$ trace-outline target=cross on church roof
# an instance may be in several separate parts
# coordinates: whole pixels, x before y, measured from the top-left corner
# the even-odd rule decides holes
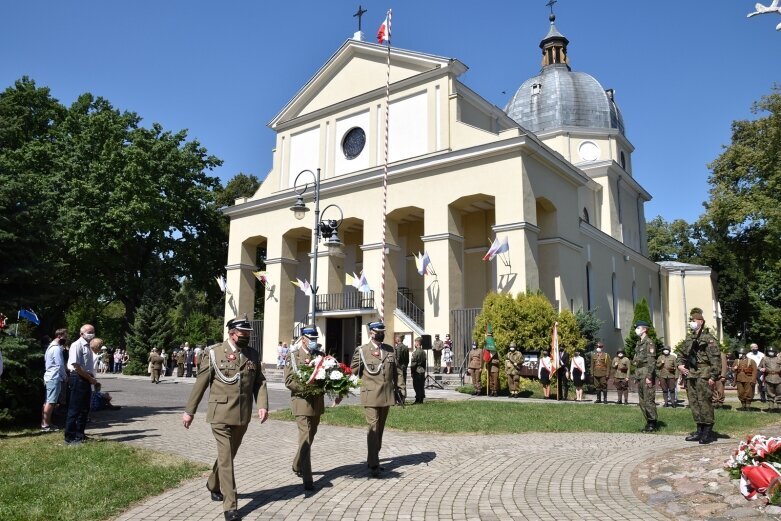
[[[553,15],[553,7],[556,2],[557,4],[557,0],[549,0],[547,4],[545,5],[550,7],[551,15]]]
[[[366,9],[362,9],[362,5],[359,5],[357,12],[352,16],[358,18],[358,30],[360,33],[361,29],[361,21],[362,15],[366,13],[367,11]]]

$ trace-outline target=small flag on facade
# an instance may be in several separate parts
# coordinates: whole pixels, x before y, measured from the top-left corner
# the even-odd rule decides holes
[[[221,275],[217,277],[215,277],[215,279],[222,293],[226,293],[227,289],[227,284],[225,278]]]
[[[390,10],[385,19],[381,25],[378,30],[377,37],[377,41],[381,44],[387,41],[390,41]]]
[[[260,282],[264,287],[267,285],[268,281],[268,273],[265,271],[256,271],[252,273]]]
[[[500,242],[497,236],[494,240],[491,246],[486,254],[483,258],[484,261],[491,261],[496,256],[502,253],[509,251],[509,246],[507,236]]]
[[[33,310],[29,309],[21,309],[18,313],[18,318],[24,318],[36,325],[36,326],[40,324],[40,321],[37,315]]]
[[[313,292],[310,283],[306,280],[303,281],[299,279],[294,280],[296,281],[289,281],[294,285],[298,287],[304,294],[308,296],[312,296]]]
[[[419,275],[433,274],[433,269],[430,258],[427,252],[424,251],[423,255],[419,253],[415,258],[416,265]]]

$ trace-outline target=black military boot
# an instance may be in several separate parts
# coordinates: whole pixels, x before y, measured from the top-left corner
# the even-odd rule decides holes
[[[697,429],[696,433],[691,433],[689,436],[685,437],[685,441],[700,441],[702,437],[704,428],[703,424],[697,424]]]
[[[712,425],[705,424],[703,426],[703,430],[701,438],[699,441],[699,444],[707,444],[711,443],[716,440],[715,435],[712,430]]]
[[[652,432],[656,431],[656,420],[649,420],[646,427],[645,432]]]
[[[600,390],[597,390],[597,399],[593,402],[596,403],[602,403],[601,394],[602,394]]]

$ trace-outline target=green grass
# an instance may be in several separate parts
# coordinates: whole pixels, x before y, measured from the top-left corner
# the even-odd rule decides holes
[[[208,467],[179,458],[111,441],[95,441],[72,447],[64,445],[61,433],[40,435],[36,432],[21,432],[0,437],[0,519],[5,521],[66,520],[77,519],[81,521],[102,520],[115,516],[133,503],[162,492],[202,473]]]
[[[456,402],[429,402],[404,408],[393,407],[388,417],[386,427],[405,431],[454,433],[497,434],[532,432],[600,432],[607,433],[638,432],[645,424],[638,406],[599,405],[595,404],[559,404],[502,402],[471,400]],[[721,409],[716,411],[716,432],[734,437],[756,432],[764,426],[781,421],[781,415],[755,412],[749,413]],[[658,421],[661,434],[679,434],[691,432],[696,429],[690,409],[672,409],[658,408]],[[366,425],[362,406],[342,406],[327,409],[321,420],[323,424],[361,427]],[[273,419],[292,420],[293,416],[288,409],[270,414]]]

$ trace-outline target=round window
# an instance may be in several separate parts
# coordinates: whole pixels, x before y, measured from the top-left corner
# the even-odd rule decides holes
[[[600,155],[600,150],[598,146],[593,142],[589,141],[584,141],[579,147],[579,155],[583,161],[595,161],[599,159]]]
[[[364,148],[366,143],[366,136],[364,130],[359,127],[354,127],[346,133],[342,141],[342,149],[346,159],[351,160],[359,156]]]

